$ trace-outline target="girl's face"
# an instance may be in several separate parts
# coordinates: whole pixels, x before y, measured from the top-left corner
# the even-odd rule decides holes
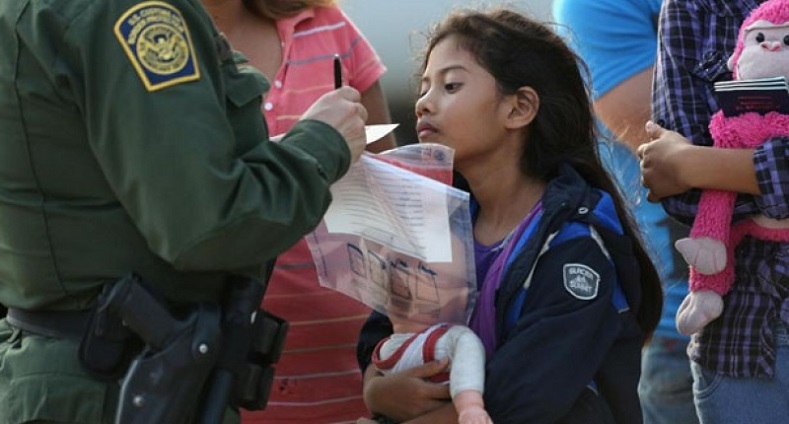
[[[506,145],[503,141],[506,135],[503,119],[507,116],[508,110],[507,96],[500,95],[494,77],[477,63],[470,53],[459,47],[455,37],[449,37],[438,43],[430,53],[424,73],[421,79],[420,95],[415,106],[417,118],[417,134],[420,142],[430,142],[443,144],[455,149],[455,165],[462,172],[462,164],[473,158],[477,164],[484,157],[492,157]]]

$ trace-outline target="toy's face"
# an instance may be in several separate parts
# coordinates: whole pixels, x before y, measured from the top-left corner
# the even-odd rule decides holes
[[[743,42],[743,49],[737,65],[737,71],[738,79],[748,79],[785,76],[789,79],[789,25],[785,24],[777,25],[763,20],[752,23],[746,30]]]

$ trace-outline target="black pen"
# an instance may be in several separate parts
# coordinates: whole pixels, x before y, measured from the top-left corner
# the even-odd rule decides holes
[[[334,71],[334,88],[339,89],[342,85],[342,68],[341,59],[339,54],[335,54],[333,59]]]

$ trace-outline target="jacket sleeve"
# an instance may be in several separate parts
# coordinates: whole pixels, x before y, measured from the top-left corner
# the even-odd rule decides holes
[[[123,21],[123,14],[144,3],[128,0],[94,3],[67,31],[63,61],[78,104],[86,118],[89,142],[108,186],[154,253],[181,270],[226,270],[255,267],[287,248],[316,226],[331,201],[329,186],[347,171],[351,156],[340,134],[324,123],[312,121],[298,123],[281,144],[270,143],[260,108],[261,97],[267,85],[260,75],[237,71],[235,65],[220,62],[215,31],[207,14],[196,0],[175,0],[158,4],[175,11],[184,23],[181,46],[194,62],[198,78],[152,90],[141,82],[142,59],[137,58],[113,25]]]
[[[566,415],[586,386],[590,384],[616,338],[620,324],[617,311],[612,302],[616,276],[614,267],[596,241],[587,235],[560,242],[545,252],[538,260],[520,317],[504,338],[487,366],[485,398],[486,407],[495,423],[552,423]],[[579,298],[567,287],[572,285],[565,275],[571,269],[591,270],[598,280],[596,294],[587,300]],[[528,275],[528,271],[513,269],[509,275]]]

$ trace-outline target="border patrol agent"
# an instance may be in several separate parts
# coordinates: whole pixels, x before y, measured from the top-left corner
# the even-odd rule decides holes
[[[269,84],[259,73],[243,66],[197,0],[17,0],[0,2],[0,183],[0,303],[9,308],[9,320],[0,320],[0,423],[45,422],[72,423],[111,423],[118,396],[118,384],[95,380],[83,370],[78,359],[79,334],[103,286],[132,271],[146,278],[169,304],[218,300],[230,274],[265,281],[264,265],[316,226],[330,201],[329,186],[342,176],[364,148],[364,110],[354,89],[344,88],[325,95],[280,143],[270,143],[259,103]]]

